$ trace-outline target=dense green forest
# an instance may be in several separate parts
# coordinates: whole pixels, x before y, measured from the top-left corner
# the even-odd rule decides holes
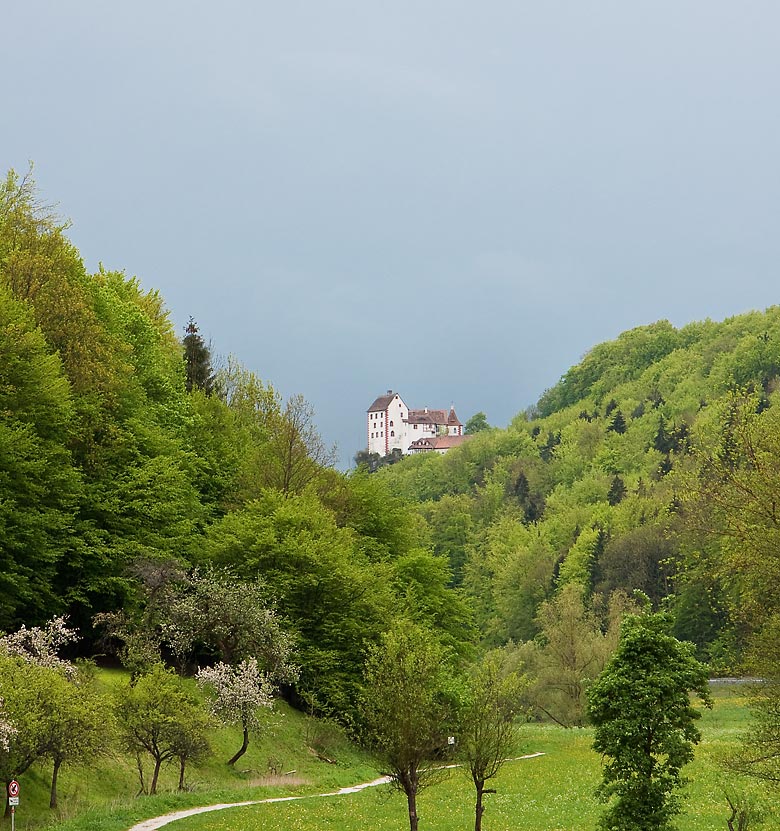
[[[145,603],[139,563],[172,559],[184,567],[229,567],[237,577],[265,580],[267,594],[315,661],[343,665],[346,620],[360,621],[359,641],[375,641],[390,617],[407,614],[445,628],[452,644],[523,642],[540,633],[539,610],[573,582],[606,607],[614,592],[640,589],[674,614],[677,631],[725,670],[738,660],[749,636],[771,615],[777,558],[773,556],[776,410],[772,405],[780,371],[780,309],[676,328],[665,321],[630,331],[594,349],[505,430],[485,429],[448,455],[417,455],[369,476],[360,470],[344,476],[332,470],[310,408],[300,395],[284,403],[271,385],[233,359],[215,370],[194,322],[177,338],[160,295],[119,272],[88,274],[57,217],[39,206],[33,181],[11,174],[4,183],[0,208],[0,260],[3,366],[2,581],[0,624],[6,631],[65,613],[93,645],[95,615]]]
[[[764,628],[778,611],[777,495],[780,482],[780,408],[777,404],[780,367],[780,307],[723,321],[694,323],[679,329],[664,321],[625,332],[614,341],[596,346],[530,409],[516,417],[506,430],[483,430],[448,455],[419,455],[383,469],[376,475],[415,505],[427,529],[432,550],[449,561],[453,582],[470,602],[482,641],[493,645],[537,639],[543,631],[546,604],[563,603],[563,588],[576,585],[584,614],[606,614],[611,598],[641,590],[655,606],[671,612],[677,636],[694,642],[716,672],[738,670],[753,636]]]
[[[283,401],[271,385],[231,358],[223,368],[211,369],[209,352],[192,321],[181,339],[174,330],[161,297],[121,272],[88,274],[61,221],[39,204],[33,181],[11,173],[0,190],[0,410],[0,538],[0,628],[10,631],[64,615],[81,636],[79,648],[86,655],[128,645],[143,657],[160,580],[172,584],[194,568],[229,572],[234,579],[260,584],[260,593],[293,637],[300,673],[294,693],[314,695],[322,708],[350,711],[367,644],[375,641],[393,618],[407,616],[439,628],[457,650],[467,651],[475,636],[463,599],[449,589],[448,563],[421,543],[420,522],[382,480],[359,473],[346,477],[329,468],[330,455],[315,428],[313,411],[300,395]],[[94,622],[121,611],[126,619],[97,629]]]
[[[410,630],[409,641],[459,672],[488,650],[523,673],[523,711],[570,727],[587,722],[587,690],[614,652],[624,614],[644,609],[667,613],[675,637],[692,642],[712,673],[779,674],[774,635],[778,630],[780,446],[780,308],[677,328],[664,321],[633,330],[595,348],[506,429],[482,428],[450,453],[415,455],[396,463],[338,473],[303,396],[283,400],[272,385],[233,358],[216,367],[194,320],[178,335],[161,296],[120,271],[88,273],[61,220],[40,202],[32,178],[9,173],[0,194],[0,630],[45,632],[50,621],[64,617],[70,634],[60,643],[68,658],[120,659],[136,680],[161,672],[160,661],[188,676],[204,665],[259,666],[292,703],[354,727],[367,692],[363,668]],[[20,768],[17,756],[2,763],[5,778]]]

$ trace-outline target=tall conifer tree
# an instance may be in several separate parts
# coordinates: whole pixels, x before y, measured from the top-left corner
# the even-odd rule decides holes
[[[187,391],[191,392],[195,389],[203,390],[207,394],[211,394],[214,390],[215,378],[211,363],[211,355],[210,350],[199,333],[199,328],[191,316],[185,330],[186,334],[183,340],[186,375],[185,383]]]

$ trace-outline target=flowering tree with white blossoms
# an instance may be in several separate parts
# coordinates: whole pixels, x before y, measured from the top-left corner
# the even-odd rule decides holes
[[[33,627],[28,629],[24,625],[16,632],[0,637],[0,653],[12,657],[17,657],[42,667],[59,670],[69,678],[73,678],[77,672],[74,664],[60,658],[57,653],[64,646],[78,638],[76,631],[68,628],[64,617],[55,617],[43,627]]]
[[[294,681],[297,676],[297,668],[291,663],[292,638],[273,609],[268,606],[266,589],[261,582],[238,579],[225,570],[210,570],[200,572],[196,570],[187,579],[181,590],[174,594],[165,613],[161,629],[163,636],[175,654],[182,658],[192,654],[196,647],[205,648],[225,663],[234,664],[243,659],[257,658],[266,672],[278,683]]]
[[[251,658],[236,665],[231,665],[221,662],[211,667],[201,668],[196,675],[196,681],[210,694],[210,708],[212,713],[224,723],[229,724],[240,725],[243,732],[243,742],[241,747],[226,764],[233,765],[247,751],[250,732],[258,732],[261,728],[260,712],[264,708],[273,708],[273,686],[267,674],[260,669],[257,659]]]
[[[58,774],[62,765],[75,762],[88,763],[105,749],[107,733],[105,729],[106,715],[102,699],[89,682],[88,677],[80,675],[76,666],[58,656],[59,649],[77,638],[76,632],[67,627],[65,617],[56,617],[42,627],[22,627],[16,632],[0,637],[0,781],[8,782],[12,777],[22,774],[34,763],[48,757],[53,763],[50,798],[50,807],[56,807]]]

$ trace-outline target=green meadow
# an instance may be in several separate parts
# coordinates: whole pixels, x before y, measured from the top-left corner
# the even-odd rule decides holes
[[[199,805],[291,795],[305,796],[300,800],[226,809],[178,820],[164,827],[173,831],[287,831],[401,831],[408,827],[405,798],[384,785],[346,795],[321,797],[315,795],[376,778],[376,772],[345,744],[339,750],[336,764],[326,764],[312,756],[298,753],[296,772],[264,781],[254,770],[227,776],[217,756],[209,765],[192,772],[193,791],[183,795],[169,793],[153,798],[126,799],[56,825],[63,831],[110,831],[126,829],[142,818]],[[565,730],[552,725],[528,724],[520,729],[517,754],[541,753],[545,755],[507,762],[495,783],[497,793],[488,796],[483,821],[484,831],[588,831],[594,829],[601,807],[593,794],[600,779],[600,759],[592,750],[590,729]],[[685,792],[683,813],[677,818],[678,831],[710,831],[727,828],[728,808],[725,795],[762,801],[767,821],[778,796],[759,792],[753,784],[737,781],[723,771],[717,760],[735,744],[748,719],[742,688],[733,684],[714,687],[715,707],[703,713],[701,723],[703,738],[693,763],[684,770],[690,780]],[[451,831],[473,828],[473,787],[462,771],[453,770],[441,782],[422,792],[419,802],[420,829]],[[287,711],[276,728],[277,744],[270,735],[254,749],[251,764],[263,767],[263,755],[283,746],[289,748],[290,760],[305,723],[298,714]],[[751,828],[772,828],[771,822],[751,824]],[[172,789],[173,769],[165,786]],[[226,749],[231,737],[224,735]]]
[[[242,743],[239,729],[224,727],[212,730],[209,739],[214,754],[203,764],[187,766],[186,791],[178,792],[178,764],[163,765],[157,796],[138,796],[139,782],[135,758],[117,751],[95,759],[89,766],[65,766],[59,775],[59,808],[54,811],[48,808],[51,765],[37,763],[20,778],[21,797],[15,825],[17,831],[36,831],[43,828],[67,829],[71,831],[123,831],[139,820],[192,806],[336,789],[374,778],[376,774],[364,755],[337,733],[330,737],[328,751],[336,760],[336,765],[321,761],[307,747],[314,742],[313,733],[316,723],[283,702],[277,702],[273,710],[267,714],[263,735],[252,738],[246,754],[232,770],[225,763]],[[127,683],[127,672],[101,669],[98,673],[99,683],[104,693]],[[144,761],[148,781],[152,763],[147,757]],[[10,828],[10,819],[0,819],[0,828]],[[192,690],[197,695],[201,694],[192,681]]]

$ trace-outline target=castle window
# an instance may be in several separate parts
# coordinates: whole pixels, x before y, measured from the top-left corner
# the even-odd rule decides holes
[[[394,424],[393,420],[390,420],[389,422],[389,426],[392,427],[394,426]]]
[[[394,434],[394,430],[391,430],[390,435],[392,437],[394,437],[395,433]]]

